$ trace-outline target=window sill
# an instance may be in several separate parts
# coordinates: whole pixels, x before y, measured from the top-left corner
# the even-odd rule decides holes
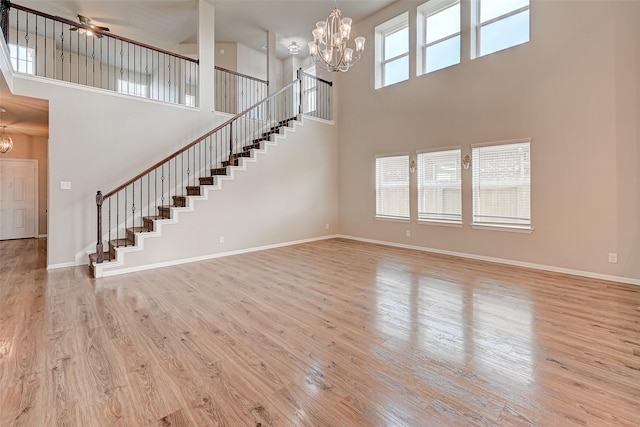
[[[530,234],[533,232],[533,228],[524,226],[523,227],[513,226],[489,225],[476,224],[472,224],[471,228],[482,230],[499,231],[519,233]]]
[[[463,223],[453,222],[442,221],[424,220],[418,220],[417,223],[423,225],[442,226],[446,227],[461,228],[463,227]]]
[[[409,223],[411,222],[409,218],[405,219],[401,218],[393,218],[387,217],[375,216],[374,219],[380,221],[396,222],[403,223]]]

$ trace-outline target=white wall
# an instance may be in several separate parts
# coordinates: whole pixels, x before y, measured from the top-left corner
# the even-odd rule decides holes
[[[636,279],[640,279],[640,160],[639,141],[640,93],[640,2],[613,1],[531,1],[531,42],[475,60],[468,59],[468,33],[464,34],[462,64],[416,78],[413,58],[411,80],[374,91],[374,27],[409,9],[412,50],[415,46],[415,2],[399,2],[357,24],[357,31],[369,40],[363,59],[339,79],[340,169],[340,216],[341,234],[456,252]],[[375,220],[374,154],[409,152],[429,148],[461,145],[465,156],[473,143],[505,140],[532,137],[532,219],[534,231],[530,234],[471,229],[471,171],[463,171],[463,228],[457,228],[417,224],[415,177],[412,186],[411,224]],[[618,264],[608,263],[608,252],[618,253]],[[411,238],[405,237],[405,230],[411,230]]]

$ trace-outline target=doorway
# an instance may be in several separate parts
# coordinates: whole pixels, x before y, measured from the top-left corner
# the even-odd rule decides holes
[[[37,186],[38,176],[37,160],[7,159],[0,159],[0,240],[27,238],[37,237],[38,229],[37,223],[38,219],[38,190]]]

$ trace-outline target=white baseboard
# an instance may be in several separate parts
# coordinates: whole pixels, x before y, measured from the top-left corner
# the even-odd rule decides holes
[[[331,239],[341,237],[337,235],[327,235],[314,238],[305,239],[255,247],[237,250],[206,255],[202,256],[164,262],[114,270],[102,269],[100,277],[106,277],[141,271],[202,261],[236,255],[295,245],[317,241]]]
[[[437,249],[419,246],[396,243],[345,235],[339,235],[336,237],[357,241],[420,251],[476,260],[509,265],[565,274],[615,282],[640,286],[640,279],[616,276],[552,266],[518,261],[472,254]]]
[[[41,234],[36,237],[38,238],[47,238],[47,234]]]
[[[74,262],[66,262],[68,263],[63,263],[47,265],[46,269],[48,270],[61,269],[61,268],[74,267],[78,265]]]

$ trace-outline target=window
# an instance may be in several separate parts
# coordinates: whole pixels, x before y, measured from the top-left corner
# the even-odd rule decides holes
[[[418,44],[420,48],[418,52],[418,74],[428,73],[460,63],[460,0],[430,0],[418,8]]]
[[[409,219],[409,154],[401,155],[378,157],[376,159],[376,217],[380,218],[397,219]]]
[[[312,115],[316,112],[317,108],[317,80],[314,78],[303,78],[303,111],[307,114]],[[302,70],[304,74],[305,73],[311,76],[316,76],[316,68],[314,63],[312,65]]]
[[[33,59],[34,53],[34,49],[20,46],[10,43],[8,46],[10,53],[10,59],[13,69],[17,72],[29,74],[34,75]]]
[[[117,79],[117,92],[142,97],[147,97],[147,84],[138,83],[121,79]]]
[[[376,35],[376,56],[378,65],[376,68],[376,88],[387,86],[409,79],[409,37],[408,12],[401,15],[376,27],[375,31]]]
[[[185,88],[185,106],[194,107],[196,107],[196,87],[193,85],[186,85]]]
[[[475,33],[471,36],[474,37],[474,57],[486,55],[517,45],[528,42],[530,33],[529,28],[530,24],[529,5],[529,0],[475,0],[472,4],[472,14],[474,21]]]
[[[472,146],[473,170],[473,225],[481,225],[499,226],[529,229],[531,225],[530,204],[530,140],[520,140],[511,142],[490,145]]]
[[[462,224],[461,205],[461,149],[451,149],[449,150],[418,153],[417,159],[418,177],[418,220],[455,223]]]

